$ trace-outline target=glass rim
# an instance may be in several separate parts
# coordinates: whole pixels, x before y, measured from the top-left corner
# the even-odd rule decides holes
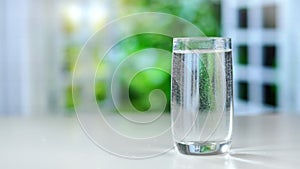
[[[231,42],[231,38],[223,37],[179,37],[173,39],[173,51],[184,50],[232,50]]]
[[[180,40],[184,41],[189,40],[201,40],[199,41],[208,40],[231,40],[231,38],[227,37],[204,37],[198,36],[200,37],[175,37],[173,38],[174,42],[176,40]]]

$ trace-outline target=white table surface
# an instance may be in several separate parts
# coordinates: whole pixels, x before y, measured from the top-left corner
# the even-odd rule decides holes
[[[152,158],[140,159],[139,160],[122,158],[106,152],[94,144],[87,136],[80,126],[76,116],[54,116],[47,115],[35,117],[21,117],[17,116],[11,117],[0,117],[0,169],[33,169],[37,168],[50,169],[57,169],[61,168],[74,169],[109,169],[107,168],[138,169],[148,168],[155,169],[185,169],[200,168],[217,169],[221,168],[244,169],[276,168],[289,169],[295,169],[300,168],[300,116],[255,116],[235,117],[235,122],[233,140],[233,146],[229,154],[225,155],[197,156],[189,156],[178,154],[174,149],[165,153]],[[111,142],[115,142],[119,140],[111,140]]]

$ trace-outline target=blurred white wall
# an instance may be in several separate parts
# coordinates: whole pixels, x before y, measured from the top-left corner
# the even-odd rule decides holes
[[[28,6],[29,4],[27,0],[20,1],[18,0],[2,0],[0,3],[0,26],[1,24],[0,31],[1,54],[0,61],[0,77],[1,81],[0,92],[0,114],[23,114],[28,113],[29,97],[29,63],[28,65],[29,57],[29,52],[28,48],[29,42],[29,21],[28,23],[29,15]]]
[[[54,1],[24,0],[1,0],[0,3],[0,64],[0,114],[28,114],[48,112],[52,109],[56,111],[54,106],[51,106],[51,102],[55,105],[57,97],[53,96],[58,93],[57,84],[60,80],[56,77],[58,70],[59,48],[57,48],[59,41],[56,40],[59,35],[59,22],[58,3]]]
[[[67,44],[75,42],[82,46],[91,33],[89,22],[98,22],[100,16],[98,14],[104,11],[97,11],[100,3],[95,0],[81,1],[83,0],[64,0],[60,1],[40,0],[1,0],[0,3],[0,95],[0,114],[8,115],[19,114],[59,113],[65,111],[66,85],[70,85],[72,76],[64,71],[64,54]],[[88,8],[93,13],[82,14],[79,17],[78,11],[71,11],[71,13],[67,13],[71,19],[75,19],[78,25],[76,25],[78,30],[71,35],[64,32],[63,18],[68,9],[74,6],[84,9]],[[90,20],[85,20],[82,16],[90,14]],[[101,1],[102,3],[107,1]]]

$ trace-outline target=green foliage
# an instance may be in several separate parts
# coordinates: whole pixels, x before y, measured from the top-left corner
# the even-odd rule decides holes
[[[73,72],[75,64],[75,62],[80,50],[80,47],[78,45],[74,45],[70,44],[65,47],[64,56],[64,65],[63,69],[67,72],[69,73]]]
[[[213,74],[213,68],[214,68],[212,63],[214,58],[208,54],[204,55],[203,55],[201,60],[200,61],[200,82],[199,87],[201,91],[200,100],[200,107],[201,111],[206,112],[210,110],[214,105],[213,90],[211,82],[210,77],[213,77],[212,72]]]
[[[209,0],[194,0],[188,1],[174,0],[170,1],[150,0],[121,0],[120,3],[122,9],[119,15],[125,15],[137,12],[160,12],[172,14],[184,18],[197,26],[206,36],[220,36],[220,4],[216,3],[213,3]],[[162,90],[166,96],[168,100],[167,108],[164,111],[169,112],[170,102],[170,83],[171,77],[164,72],[155,70],[150,70],[138,74],[131,82],[129,90],[129,96],[132,103],[139,111],[144,111],[150,108],[149,95],[152,90],[157,89]],[[172,50],[172,38],[161,35],[145,34],[141,35],[137,35],[126,39],[120,43],[118,45],[120,52],[122,52],[125,57],[137,51],[148,48],[158,48],[170,51]],[[159,60],[157,60],[154,66],[160,65],[170,69],[171,67],[171,60],[166,60],[162,55]],[[204,87],[207,91],[207,94],[210,95],[209,82],[209,78],[202,78]],[[121,81],[125,85],[128,79],[125,71]],[[211,105],[211,101],[207,101],[203,105],[207,103],[207,110]],[[128,67],[128,69],[135,69],[133,64],[132,67]],[[202,72],[208,76],[209,76],[208,72]],[[214,100],[208,96],[207,96],[210,100]]]
[[[105,100],[107,93],[106,94],[107,90],[105,81],[98,81],[96,82],[95,83],[95,95],[96,99],[98,102],[104,100]]]
[[[176,0],[170,1],[148,0],[122,0],[121,3],[123,8],[125,9],[121,15],[129,14],[135,12],[143,12],[147,11],[169,13],[183,18],[193,23],[202,30],[205,35],[210,36],[216,36],[220,35],[220,6],[216,3],[212,3],[208,0],[198,0],[186,1]],[[133,105],[139,110],[144,111],[148,109],[150,105],[148,100],[149,94],[153,89],[160,89],[164,92],[168,100],[167,107],[165,111],[169,111],[170,101],[170,75],[166,75],[166,73],[157,71],[149,71],[138,74],[131,83],[129,93],[130,91],[130,98]],[[140,35],[129,38],[123,41],[119,46],[121,51],[126,55],[145,48],[159,48],[171,51],[172,47],[172,39],[169,37],[165,37],[161,35],[153,35],[148,34],[144,35]],[[207,94],[210,95],[209,83],[209,78],[202,78],[203,88],[207,90]],[[164,60],[162,56],[161,59],[156,62],[156,64],[166,64],[162,66],[171,67],[171,60]],[[201,105],[211,104],[211,101],[205,100],[207,101]],[[126,81],[126,76],[125,74],[123,81]],[[208,76],[208,72],[202,72]],[[213,105],[208,105],[207,109]],[[206,98],[214,99],[207,96]],[[132,67],[127,69],[133,69]]]
[[[73,110],[76,104],[77,106],[78,102],[76,103],[74,102],[73,97],[76,97],[77,102],[79,97],[80,88],[76,86],[69,85],[68,87],[67,85],[65,92],[66,92],[65,95],[66,96],[65,99],[65,107],[68,109]]]
[[[181,0],[121,0],[114,3],[119,7],[116,10],[116,15],[120,17],[134,13],[141,12],[159,12],[171,14],[183,18],[197,26],[207,36],[220,36],[220,3],[214,3],[210,0],[191,0],[187,1]],[[149,95],[155,88],[163,91],[167,99],[167,103],[165,111],[169,113],[170,101],[170,83],[171,79],[170,75],[165,72],[158,70],[147,70],[137,74],[130,83],[129,89],[119,90],[123,92],[129,92],[129,97],[134,107],[141,111],[144,111],[150,108]],[[172,52],[172,37],[168,37],[163,35],[149,34],[143,34],[130,37],[118,43],[114,48],[122,55],[121,59],[127,57],[137,51],[149,48],[158,48]],[[101,102],[108,98],[109,91],[107,82],[107,78],[111,78],[108,68],[110,63],[106,63],[100,68],[102,69],[97,76],[102,76],[95,83],[95,96],[97,101]],[[64,70],[71,75],[74,68],[75,60],[79,53],[80,47],[73,45],[69,45],[65,47]],[[159,56],[157,60],[153,63],[153,67],[163,67],[169,70],[171,69],[171,57]],[[122,89],[129,81],[127,72],[135,71],[136,67],[135,63],[122,72],[120,79],[120,85]],[[66,99],[65,106],[68,108],[74,108],[73,96],[71,86],[66,88]],[[91,49],[91,54],[95,59],[95,63],[99,61],[97,59],[99,51],[96,49]],[[72,25],[67,25],[66,32],[72,32],[73,30]],[[77,86],[75,90],[79,92],[80,88]],[[209,82],[203,82],[204,85]],[[133,29],[139,29],[138,27]],[[168,26],[166,29],[170,29]],[[75,97],[80,97],[76,95]]]
[[[149,109],[150,108],[150,104],[148,99],[150,92],[154,90],[155,89],[159,89],[163,91],[166,96],[168,104],[167,105],[165,111],[167,112],[169,111],[170,95],[170,89],[168,83],[169,81],[170,83],[170,75],[166,73],[159,70],[150,70],[139,73],[131,82],[129,90],[130,95],[130,99],[132,103],[137,109],[141,111],[145,111]],[[155,100],[160,101],[160,97]]]
[[[216,148],[216,146],[214,145],[203,145],[202,147],[201,145],[200,152],[204,153],[205,152],[211,152],[215,150]]]
[[[187,0],[189,1],[181,0],[121,0],[120,5],[121,11],[119,15],[127,15],[132,13],[141,12],[160,12],[167,13],[183,18],[196,25],[205,35],[210,36],[219,36],[221,32],[220,25],[220,16],[221,14],[220,1],[216,0],[212,1],[213,0]]]
[[[153,69],[149,69],[139,73],[134,77],[130,83],[129,90],[129,97],[131,102],[135,108],[141,111],[145,111],[150,108],[149,95],[154,89],[157,89],[163,91],[167,99],[167,103],[165,111],[169,113],[170,101],[170,75],[165,72],[161,70]],[[171,52],[172,46],[172,38],[163,35],[151,34],[142,34],[140,35],[132,36],[120,42],[117,46],[122,52],[123,56],[127,57],[131,54],[140,50],[150,48],[156,48],[166,50]],[[159,59],[155,60],[152,66],[155,67],[164,67],[170,71],[171,67],[171,57],[162,56],[158,56]],[[125,87],[128,82],[128,72],[136,72],[136,65],[141,63],[133,63],[133,65],[127,68],[128,70],[124,71],[121,76],[121,85]],[[129,89],[124,89],[126,93]],[[155,99],[159,102],[160,98]]]

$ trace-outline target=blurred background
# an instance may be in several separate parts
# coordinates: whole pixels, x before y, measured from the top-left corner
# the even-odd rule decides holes
[[[81,48],[90,36],[112,20],[138,12],[161,12],[171,14],[183,18],[197,26],[207,36],[222,36],[231,37],[233,42],[235,115],[246,115],[272,113],[300,113],[300,77],[300,46],[299,21],[300,13],[298,9],[300,1],[296,0],[267,0],[263,1],[259,0],[248,1],[244,0],[193,0],[189,1],[175,0],[171,1],[161,0],[61,0],[0,0],[0,115],[18,115],[51,113],[75,115],[73,97],[77,100],[76,105],[84,104],[85,95],[81,93],[86,84],[76,84],[73,89],[77,95],[72,95],[72,75],[77,57]],[[119,77],[117,90],[121,104],[124,94],[129,92],[130,101],[137,110],[144,111],[150,108],[149,93],[155,89],[161,89],[167,97],[165,112],[170,112],[170,75],[163,71],[155,70],[146,70],[137,74],[130,82],[129,89],[126,89],[128,72],[134,72],[142,62],[150,62],[155,67],[162,67],[171,70],[171,57],[163,57],[159,52],[151,59],[143,57],[121,72]],[[97,71],[94,94],[99,106],[104,107],[112,112],[116,111],[111,96],[111,90],[109,82],[113,74],[112,65],[121,62],[121,60],[138,51],[149,48],[158,48],[172,52],[172,37],[148,33],[129,37],[121,41],[112,48],[116,56],[101,63],[100,67],[101,71]],[[99,57],[102,52],[97,45],[88,49],[95,63],[86,67],[97,66],[100,61]],[[129,106],[124,102],[121,107],[125,111],[131,111]],[[155,102],[159,103],[161,98],[156,98]]]

